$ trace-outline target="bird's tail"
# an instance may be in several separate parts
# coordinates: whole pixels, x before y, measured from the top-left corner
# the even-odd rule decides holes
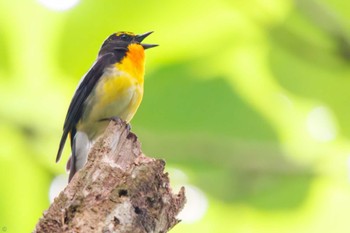
[[[72,153],[67,163],[66,168],[69,172],[69,181],[68,179],[69,183],[77,171],[81,169],[85,164],[86,163],[89,152],[90,151],[91,143],[87,136],[88,135],[83,132],[79,131],[75,134],[72,146]]]

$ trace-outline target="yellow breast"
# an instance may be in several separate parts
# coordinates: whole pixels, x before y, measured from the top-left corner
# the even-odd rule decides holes
[[[99,116],[96,118],[106,118],[110,117],[117,116],[128,122],[129,122],[136,112],[141,102],[143,95],[143,84],[138,83],[134,78],[127,74],[122,73],[118,76],[106,78],[105,77],[105,81],[99,86],[98,95],[99,96],[96,105],[96,109],[93,111]]]

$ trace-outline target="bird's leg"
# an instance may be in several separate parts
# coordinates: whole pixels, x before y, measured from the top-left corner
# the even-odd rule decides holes
[[[130,123],[126,123],[126,127],[129,132],[131,131],[131,124]]]
[[[119,117],[117,116],[115,116],[113,117],[100,119],[100,121],[105,121],[107,120],[112,121],[110,120],[117,122],[115,123],[120,123],[125,122],[126,124],[126,129],[128,133],[127,138],[129,139],[133,139],[131,140],[135,141],[137,140],[137,136],[133,133],[131,131],[131,127],[130,123],[127,123]]]
[[[126,123],[126,129],[129,133],[128,132],[127,138],[133,138],[134,142],[135,141],[137,140],[137,136],[133,133],[131,131],[131,124],[130,123]]]
[[[124,122],[121,118],[117,116],[112,116],[114,117],[103,118],[98,121],[113,121],[117,123],[123,123]]]
[[[131,127],[130,123],[128,123],[123,120],[120,117],[116,116],[112,116],[114,117],[103,118],[98,121],[113,121],[119,124],[124,123],[126,124],[126,128],[128,131],[129,132],[131,131]]]

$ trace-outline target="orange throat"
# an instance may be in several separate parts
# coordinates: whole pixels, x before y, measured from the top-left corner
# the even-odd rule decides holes
[[[143,83],[144,71],[144,48],[139,44],[130,44],[128,47],[128,51],[126,55],[123,59],[119,64],[116,64],[116,68],[117,68],[122,71],[124,71],[128,73],[138,80],[139,84]]]

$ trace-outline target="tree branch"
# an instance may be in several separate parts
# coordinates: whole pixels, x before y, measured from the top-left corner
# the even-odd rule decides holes
[[[168,174],[164,174],[165,161],[147,157],[142,153],[140,144],[135,135],[131,133],[125,123],[112,121],[101,138],[96,142],[91,151],[86,165],[74,177],[65,189],[59,195],[44,214],[37,224],[34,233],[48,232],[52,233],[59,232],[101,232],[105,233],[114,232],[131,232],[135,233],[148,232],[166,232],[180,221],[175,218],[186,202],[183,186],[177,195],[172,194],[169,184]]]

